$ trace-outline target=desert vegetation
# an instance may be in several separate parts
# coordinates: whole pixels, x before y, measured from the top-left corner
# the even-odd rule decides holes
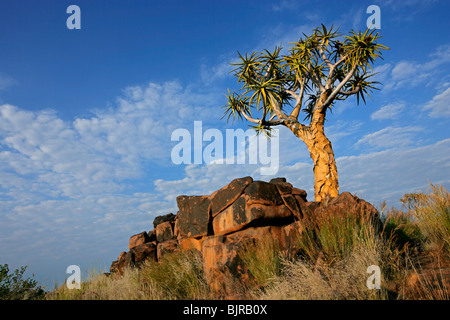
[[[279,249],[276,239],[263,239],[250,245],[246,245],[240,253],[242,260],[252,276],[252,282],[241,282],[231,278],[226,280],[233,284],[233,291],[228,298],[235,299],[365,299],[397,300],[402,299],[449,299],[450,221],[450,196],[447,190],[441,186],[431,185],[427,193],[407,194],[401,199],[403,206],[401,210],[380,205],[381,221],[363,213],[359,215],[350,215],[343,210],[332,215],[307,217],[303,222],[305,227],[297,242],[300,254],[293,257]],[[201,254],[194,250],[170,252],[157,263],[145,263],[139,268],[127,268],[122,275],[103,273],[93,270],[79,290],[68,290],[65,284],[46,294],[46,299],[216,299],[209,287],[202,267]],[[373,264],[381,269],[381,289],[368,289],[366,280],[369,276],[366,269]]]

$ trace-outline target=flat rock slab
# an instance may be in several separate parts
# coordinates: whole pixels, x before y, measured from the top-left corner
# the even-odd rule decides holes
[[[245,195],[247,204],[254,204],[275,205],[279,205],[283,203],[279,192],[278,191],[276,184],[274,184],[262,181],[254,181],[245,189],[244,194]]]
[[[174,238],[173,226],[173,222],[171,221],[166,221],[161,223],[156,226],[156,238],[157,242],[163,242]]]
[[[156,228],[158,224],[169,221],[174,221],[176,217],[173,213],[171,213],[164,215],[155,217],[153,223],[154,228]]]
[[[222,235],[231,233],[243,229],[253,222],[267,220],[265,221],[283,219],[293,216],[291,212],[284,204],[278,205],[268,205],[257,203],[248,203],[246,195],[243,195],[229,207],[220,213],[214,218],[212,223],[215,236],[216,235]]]
[[[179,210],[177,217],[177,237],[194,237],[207,235],[210,212],[210,201],[209,196],[177,196],[177,203]]]
[[[254,180],[250,177],[246,177],[242,178],[239,178],[232,181],[227,185],[211,194],[211,214],[213,218],[219,213],[225,209],[235,201],[236,201],[243,192],[247,186],[251,184]]]
[[[130,251],[133,255],[134,257],[134,261],[132,261],[136,264],[141,264],[144,260],[149,259],[156,261],[156,246],[157,246],[156,242],[150,242],[148,243],[142,244],[131,249]]]
[[[149,242],[149,238],[150,239],[147,233],[145,231],[138,234],[131,236],[129,242],[129,249],[131,249],[139,245]]]

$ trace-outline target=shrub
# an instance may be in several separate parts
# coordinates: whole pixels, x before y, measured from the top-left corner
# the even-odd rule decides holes
[[[19,268],[21,269],[16,269],[13,273],[9,273],[9,268],[7,264],[3,264],[5,265],[0,265],[0,300],[32,300],[43,299],[45,296],[45,292],[36,281],[31,278],[23,279],[24,271],[25,273],[27,266]]]

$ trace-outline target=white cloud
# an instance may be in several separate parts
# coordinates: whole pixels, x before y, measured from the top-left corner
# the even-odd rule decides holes
[[[423,108],[423,110],[429,111],[429,116],[435,118],[446,118],[450,117],[450,88],[449,86],[446,90],[441,93],[434,96],[432,100],[427,103]]]
[[[399,61],[392,70],[392,78],[395,80],[403,79],[412,76],[417,70],[418,65],[411,62],[405,61]]]
[[[399,205],[398,199],[405,193],[421,191],[426,191],[428,186],[428,180],[434,184],[442,184],[445,188],[450,188],[450,138],[433,144],[412,148],[400,148],[368,153],[356,156],[344,156],[337,159],[338,172],[340,179],[340,191],[348,190],[377,205],[386,199],[389,205]]]
[[[153,217],[177,210],[175,199],[180,194],[209,194],[238,177],[248,176],[267,181],[275,176],[261,176],[260,165],[187,165],[177,179],[162,178],[152,183],[142,181],[149,170],[159,170],[169,161],[171,145],[170,138],[173,129],[182,127],[191,130],[194,120],[203,120],[210,125],[214,124],[213,118],[217,118],[217,104],[214,96],[197,92],[176,82],[128,87],[115,107],[108,110],[96,110],[91,118],[78,118],[71,121],[62,121],[56,113],[49,110],[32,112],[10,105],[0,105],[0,197],[2,204],[0,231],[0,255],[6,260],[21,265],[29,265],[32,270],[40,270],[38,266],[59,261],[63,264],[82,264],[92,257],[93,262],[101,252],[101,263],[109,264],[126,247],[129,235],[153,228],[151,224]],[[402,160],[407,156],[420,158],[420,152],[426,152],[427,157],[416,162],[427,169],[419,170],[415,162],[399,177],[401,189],[423,186],[421,179],[427,174],[431,179],[448,175],[437,175],[436,170],[448,170],[448,141],[438,144],[409,151],[403,147],[411,144],[418,127],[393,128],[396,138],[389,137],[387,130],[364,136],[359,143],[384,148],[383,139],[396,141],[398,149],[352,157],[337,158],[342,191],[361,192],[370,199],[381,199],[385,196],[393,197],[398,190],[385,177],[391,177],[399,167],[392,159]],[[314,189],[313,165],[305,146],[287,128],[280,128],[280,168],[276,176],[282,176],[299,188],[307,189],[309,200],[313,199]],[[334,142],[359,130],[361,122],[336,122],[327,132]],[[131,185],[136,181],[150,189],[138,193]],[[421,177],[409,177],[411,169],[420,171]]]
[[[87,262],[87,258],[106,252],[101,263],[109,263],[116,258],[121,248],[126,249],[128,238],[132,234],[151,229],[151,222],[155,216],[165,214],[176,209],[176,203],[166,201],[159,193],[136,193],[135,181],[141,188],[147,186],[149,192],[153,189],[151,181],[144,181],[148,174],[170,164],[171,133],[175,128],[184,127],[190,129],[194,120],[208,120],[208,124],[213,125],[218,110],[216,98],[209,94],[198,93],[192,88],[182,86],[175,81],[161,84],[151,83],[145,86],[134,86],[126,89],[114,108],[94,111],[92,117],[64,121],[52,110],[29,111],[8,104],[0,105],[0,199],[2,203],[0,214],[0,256],[12,264],[24,265],[50,263],[56,259],[68,260],[79,259],[68,264]]]
[[[405,106],[405,104],[400,102],[395,102],[397,103],[391,103],[381,108],[375,112],[371,114],[371,119],[374,120],[380,120],[393,119],[397,118],[398,114],[399,114],[404,110]]]
[[[417,86],[432,78],[435,73],[440,71],[439,67],[444,64],[450,62],[450,44],[438,46],[435,52],[429,55],[429,59],[423,63],[419,63],[415,61],[410,61],[404,60],[396,63],[391,70],[391,77],[390,81],[386,83],[385,89],[397,89],[406,86]],[[388,71],[390,64],[384,64],[380,70],[384,72]]]
[[[376,132],[364,135],[363,137],[356,142],[355,146],[368,145],[378,148],[395,148],[404,147],[412,144],[415,139],[414,138],[417,133],[423,131],[423,128],[415,126],[397,127],[393,127],[389,126]]]
[[[353,156],[343,156],[336,158],[341,192],[348,191],[359,196],[378,206],[383,200],[387,200],[389,205],[399,205],[398,199],[406,192],[426,191],[429,181],[434,184],[441,184],[448,188],[450,184],[450,138],[433,144],[413,148],[409,148],[405,146]],[[172,201],[180,194],[195,195],[207,195],[220,188],[233,179],[250,175],[255,179],[267,181],[274,177],[284,177],[295,186],[307,190],[309,201],[314,199],[314,184],[313,165],[311,161],[301,160],[290,165],[284,164],[275,176],[260,176],[256,167],[245,165],[222,165],[186,166],[185,175],[178,180],[169,181],[161,179],[156,182],[158,191]]]
[[[191,125],[194,120],[211,119],[213,111],[209,108],[214,99],[207,95],[200,95],[187,88],[183,88],[176,82],[159,85],[151,83],[145,87],[130,87],[125,90],[125,95],[118,99],[118,107],[108,110],[98,110],[92,118],[77,118],[72,122],[64,122],[54,112],[48,111],[31,112],[9,105],[0,105],[0,156],[3,160],[0,172],[15,172],[18,176],[29,175],[33,177],[32,183],[50,188],[56,190],[63,196],[75,196],[100,192],[111,192],[120,190],[119,181],[141,177],[145,169],[144,164],[148,162],[159,163],[167,162],[170,158],[171,132],[176,128]],[[12,187],[2,179],[2,184],[7,188]]]

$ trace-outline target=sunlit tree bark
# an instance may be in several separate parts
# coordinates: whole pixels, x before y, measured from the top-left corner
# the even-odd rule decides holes
[[[282,125],[290,129],[294,135],[306,144],[314,165],[315,187],[315,201],[322,201],[325,196],[336,197],[339,193],[339,187],[337,169],[331,142],[325,135],[324,128],[327,113],[337,100],[344,100],[351,96],[356,96],[358,105],[361,98],[365,103],[365,98],[378,82],[367,80],[373,75],[371,66],[381,55],[381,50],[389,48],[378,43],[380,36],[372,31],[359,32],[351,31],[345,37],[332,27],[328,30],[323,25],[314,30],[311,36],[305,35],[289,49],[289,54],[281,55],[281,47],[276,47],[274,51],[255,52],[251,54],[239,55],[241,61],[233,71],[241,87],[233,92],[228,92],[224,115],[229,119],[246,119],[257,133],[263,133],[270,137],[272,127]],[[299,120],[300,112],[304,112],[305,116],[304,120]]]

